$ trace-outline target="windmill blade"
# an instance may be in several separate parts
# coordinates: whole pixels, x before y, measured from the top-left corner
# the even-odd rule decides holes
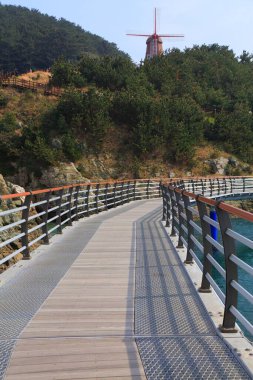
[[[156,11],[156,7],[155,10],[155,14],[154,27],[154,33],[156,36],[157,32],[156,34],[157,28],[157,24]]]
[[[126,33],[126,35],[133,36],[139,36],[148,37],[151,35],[149,34],[140,34]]]
[[[186,37],[184,35],[176,34],[172,34],[168,35],[167,33],[167,35],[163,34],[165,35],[160,34],[157,36],[162,37],[177,37],[175,38],[180,37],[178,38],[183,37],[181,38]]]

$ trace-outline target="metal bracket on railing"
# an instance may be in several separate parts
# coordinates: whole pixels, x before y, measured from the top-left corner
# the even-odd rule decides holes
[[[220,200],[216,206],[216,212],[218,217],[223,244],[224,250],[225,259],[226,279],[226,289],[225,308],[223,322],[222,326],[220,326],[220,330],[224,333],[235,333],[239,330],[235,326],[236,318],[230,311],[231,306],[237,308],[238,296],[237,290],[231,286],[232,281],[238,281],[238,267],[230,258],[231,254],[236,256],[236,245],[234,239],[225,233],[228,229],[232,229],[232,226],[229,214],[225,211],[219,208]]]
[[[206,276],[207,274],[211,275],[212,271],[212,265],[210,261],[208,260],[207,256],[208,254],[212,254],[213,249],[211,244],[206,238],[206,236],[211,236],[211,231],[209,223],[208,223],[204,220],[204,216],[208,216],[207,208],[205,204],[199,201],[197,195],[197,197],[196,201],[200,218],[201,228],[202,228],[203,246],[203,256],[204,254],[203,263],[203,269],[201,287],[199,288],[199,292],[204,293],[208,293],[212,292],[210,285],[210,283],[207,279]]]
[[[22,252],[23,256],[23,260],[27,260],[31,259],[29,247],[28,225],[29,214],[30,212],[30,208],[32,197],[32,193],[28,194],[30,195],[26,195],[24,203],[24,205],[26,208],[22,210],[22,217],[20,217],[26,221],[21,225],[21,233],[25,234],[21,237],[21,242],[23,247],[25,247],[24,251]]]

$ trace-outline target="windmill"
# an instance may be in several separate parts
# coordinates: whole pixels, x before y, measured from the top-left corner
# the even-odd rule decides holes
[[[184,35],[178,34],[157,34],[157,26],[156,13],[156,9],[155,7],[154,27],[154,32],[152,35],[148,34],[137,34],[127,33],[127,35],[131,36],[135,36],[148,37],[146,43],[147,44],[146,51],[146,59],[152,58],[159,55],[163,53],[163,46],[162,37],[165,38],[184,37]]]

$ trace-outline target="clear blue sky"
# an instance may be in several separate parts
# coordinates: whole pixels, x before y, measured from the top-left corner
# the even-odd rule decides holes
[[[127,37],[125,33],[153,33],[153,26],[154,8],[158,7],[158,33],[185,34],[184,39],[164,41],[164,48],[177,47],[181,49],[198,44],[208,44],[217,43],[221,45],[226,45],[233,49],[238,56],[245,50],[253,54],[253,0],[133,0],[73,0],[69,1],[63,0],[11,0],[7,1],[1,0],[2,4],[20,5],[35,9],[58,18],[62,17],[81,26],[86,30],[101,36],[111,42],[115,42],[120,49],[128,53],[136,63],[145,57],[145,37]]]

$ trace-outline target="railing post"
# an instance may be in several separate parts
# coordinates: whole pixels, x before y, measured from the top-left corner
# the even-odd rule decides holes
[[[98,182],[96,185],[95,199],[95,203],[96,213],[100,212],[99,211],[98,207],[100,206],[98,206],[99,200],[99,191],[100,185]]]
[[[190,250],[194,251],[194,244],[191,238],[191,235],[195,236],[194,235],[194,229],[192,225],[191,226],[191,221],[193,221],[193,217],[192,213],[188,208],[190,205],[190,201],[188,196],[184,194],[184,190],[182,193],[182,196],[184,204],[185,211],[187,219],[187,227],[188,231],[187,238],[187,253],[186,257],[185,264],[192,264],[193,262],[193,260]],[[202,189],[203,191],[203,186]]]
[[[204,183],[203,179],[201,179],[201,184],[202,192],[203,196],[205,191],[204,187]]]
[[[42,239],[44,244],[49,244],[48,226],[48,215],[49,203],[51,192],[52,191],[50,191],[46,193],[45,196],[46,203],[44,204],[43,211],[45,212],[42,217],[43,224],[44,223],[45,223],[42,227],[42,233],[46,235]]]
[[[219,178],[217,178],[218,188],[218,195],[222,194],[221,193],[220,187],[220,183]]]
[[[136,199],[136,180],[134,180],[134,202]]]
[[[89,183],[86,188],[86,215],[88,218],[90,214],[89,213],[89,198],[91,185]]]
[[[243,180],[243,193],[245,193],[246,185],[246,180],[244,176],[242,180]]]
[[[150,180],[147,181],[146,194],[146,198],[149,199],[149,194]]]
[[[174,191],[170,188],[169,187],[169,191],[171,203],[172,219],[172,223],[171,236],[176,236],[175,224],[176,222],[175,218],[177,218],[177,214],[175,209],[176,207],[176,203],[174,197]]]
[[[129,180],[127,183],[127,198],[126,202],[129,202],[130,200],[130,186],[131,182]]]
[[[29,247],[28,225],[29,221],[28,222],[29,217],[30,207],[32,198],[32,194],[30,194],[25,197],[24,206],[27,207],[23,210],[22,211],[22,217],[20,217],[26,221],[21,225],[21,233],[25,234],[21,237],[21,239],[22,247],[26,247],[24,251],[22,252],[23,256],[23,260],[27,260],[31,259]]]
[[[74,219],[76,222],[79,218],[78,217],[78,200],[80,188],[80,186],[76,186],[75,188],[74,201]]]
[[[56,220],[59,225],[60,226],[56,229],[56,233],[61,234],[62,234],[62,224],[61,211],[62,199],[63,193],[63,189],[60,189],[59,192],[59,198],[56,203],[58,207],[57,210],[57,214],[58,218]]]
[[[210,196],[212,196],[213,192],[213,180],[211,179],[209,179],[210,189]]]
[[[106,183],[105,188],[105,193],[104,203],[105,205],[107,211],[108,209],[108,189],[109,185],[110,184]]]
[[[163,206],[162,208],[163,212],[162,217],[162,221],[165,221],[166,219],[166,215],[167,207],[165,195],[165,186],[163,185],[161,190],[162,192],[162,198]]]
[[[224,183],[224,192],[222,193],[226,194],[227,192],[227,181],[225,177],[223,181]]]
[[[192,192],[195,193],[195,185],[194,180],[191,180],[192,186]]]
[[[123,194],[124,188],[124,182],[122,182],[121,187],[120,197],[121,205],[125,204],[124,203],[124,198]]]
[[[212,266],[211,262],[207,259],[207,255],[212,254],[213,250],[211,244],[206,238],[207,235],[211,236],[211,229],[209,223],[208,223],[204,220],[204,216],[209,216],[207,210],[206,204],[203,204],[205,203],[198,201],[198,196],[196,201],[200,218],[201,228],[202,228],[203,246],[203,256],[204,254],[203,262],[203,269],[201,287],[199,288],[199,292],[204,293],[210,293],[211,291],[210,283],[206,277],[207,274],[211,275],[212,270]]]
[[[230,312],[230,307],[233,306],[237,309],[238,295],[237,290],[233,288],[231,284],[233,280],[238,282],[238,267],[234,262],[230,260],[230,255],[236,255],[236,245],[234,239],[226,234],[227,229],[232,229],[231,221],[229,214],[225,211],[219,208],[219,202],[217,202],[216,211],[218,217],[223,244],[224,250],[225,259],[226,279],[226,288],[225,309],[224,314],[223,323],[220,329],[223,333],[234,333],[238,331],[235,326],[236,321],[236,317]]]
[[[178,216],[179,224],[178,222],[179,232],[178,243],[177,248],[182,248],[184,247],[182,239],[183,234],[183,230],[182,226],[183,224],[183,220],[184,220],[181,214],[181,212],[184,212],[184,208],[182,206],[180,202],[181,202],[181,193],[180,193],[176,191],[175,192],[176,201],[177,205],[178,212]]]
[[[68,207],[68,211],[67,215],[69,219],[68,222],[68,226],[72,226],[72,217],[71,213],[72,203],[72,199],[73,187],[70,187],[69,190],[68,202],[69,201]]]
[[[230,193],[233,193],[233,184],[231,176],[230,179]]]
[[[161,195],[162,181],[160,179],[159,185],[158,192],[158,196],[160,199]]]
[[[117,186],[117,182],[114,183],[113,196],[113,207],[116,207],[116,194]]]
[[[171,203],[169,191],[167,186],[164,191],[165,191],[166,210],[166,227],[169,227],[170,226],[171,208]]]

